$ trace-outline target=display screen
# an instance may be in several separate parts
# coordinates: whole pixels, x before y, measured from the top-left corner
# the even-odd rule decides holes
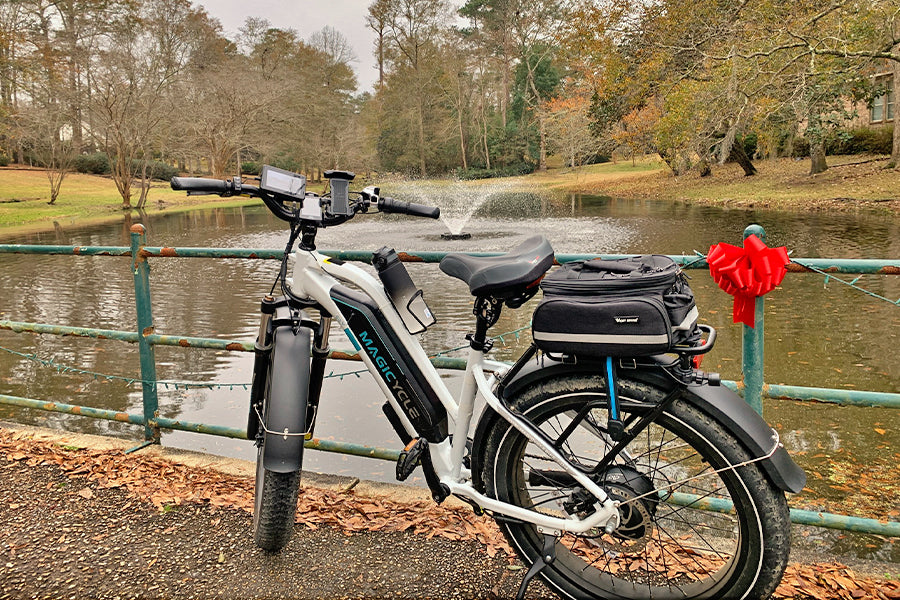
[[[260,187],[264,190],[291,196],[297,198],[304,198],[306,180],[305,176],[294,173],[266,165],[264,165],[261,172],[261,176]]]

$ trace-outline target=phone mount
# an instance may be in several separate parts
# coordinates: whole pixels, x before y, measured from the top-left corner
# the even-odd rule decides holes
[[[324,172],[324,177],[330,180],[330,184],[331,208],[330,212],[335,215],[352,215],[349,203],[349,183],[354,179],[355,174],[348,171],[329,170]]]

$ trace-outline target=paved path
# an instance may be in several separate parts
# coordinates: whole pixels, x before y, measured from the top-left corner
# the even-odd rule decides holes
[[[490,559],[481,543],[397,532],[371,532],[349,535],[336,528],[297,526],[292,540],[280,554],[268,554],[256,548],[250,536],[251,517],[248,511],[194,503],[161,509],[122,488],[106,488],[94,481],[68,473],[55,464],[29,464],[27,459],[10,460],[0,451],[0,600],[26,598],[288,598],[297,599],[354,598],[513,598],[523,571],[501,555]],[[554,598],[541,584],[531,585],[529,598]],[[243,472],[252,466],[236,461],[220,461],[221,468]],[[209,462],[209,458],[182,454],[180,460]],[[316,483],[327,486],[347,483],[326,478]],[[66,444],[83,444],[69,439]]]
[[[343,598],[472,599],[513,598],[523,573],[521,564],[500,552],[491,557],[486,549],[501,542],[498,532],[471,518],[471,510],[435,509],[423,489],[360,481],[349,494],[351,479],[305,474],[308,489],[301,497],[300,524],[288,546],[278,555],[262,552],[252,543],[250,511],[242,510],[252,503],[252,463],[156,447],[125,457],[120,452],[133,444],[120,440],[26,428],[0,423],[0,600],[32,598],[192,598],[289,598],[298,600]],[[859,572],[889,578],[888,586],[869,579],[857,581],[864,598],[900,598],[900,570],[895,563],[853,564]],[[803,584],[803,568],[819,594],[827,590],[821,562],[836,559],[795,543],[792,581]],[[555,598],[536,580],[529,589],[529,599]],[[417,518],[419,534],[402,531]],[[429,536],[438,527],[444,536]],[[835,576],[844,577],[847,571],[837,570]]]

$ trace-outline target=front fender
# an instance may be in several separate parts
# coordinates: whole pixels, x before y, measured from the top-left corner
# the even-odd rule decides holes
[[[263,467],[267,470],[280,473],[295,472],[301,467],[304,438],[301,434],[305,432],[310,371],[310,329],[302,327],[295,332],[289,324],[275,329],[269,387],[265,409],[266,431],[262,448]],[[288,435],[267,432],[283,432]]]
[[[774,441],[771,428],[739,395],[724,387],[713,387],[705,384],[687,387],[682,398],[717,422],[737,439],[753,457],[765,456],[771,452]],[[583,361],[573,364],[556,361],[545,356],[528,364],[502,386],[501,399],[511,398],[522,389],[547,379],[567,375],[585,375],[600,376],[603,372],[603,366],[600,362]],[[779,445],[772,456],[759,462],[767,476],[774,485],[787,492],[799,493],[806,484],[806,473],[792,460],[783,446]],[[481,441],[500,416],[487,406],[478,423],[472,457],[472,475],[479,478],[485,454]],[[644,366],[619,372],[622,376],[655,386],[664,391],[670,391],[676,384],[660,367]],[[483,490],[483,482],[476,480],[475,485]]]

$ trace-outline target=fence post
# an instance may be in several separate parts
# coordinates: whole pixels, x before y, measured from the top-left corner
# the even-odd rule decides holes
[[[764,383],[764,297],[760,296],[755,299],[755,327],[750,327],[746,324],[742,325],[742,375],[744,399],[761,416],[763,411],[762,394]],[[755,234],[764,243],[767,237],[764,228],[757,224],[751,224],[743,231],[743,240]]]
[[[131,245],[138,333],[139,337],[140,368],[142,383],[144,430],[145,440],[158,444],[160,437],[159,427],[150,425],[158,416],[158,406],[157,379],[154,348],[145,337],[154,332],[150,293],[149,272],[149,265],[143,251],[146,242],[145,227],[141,224],[136,224],[131,227]]]

